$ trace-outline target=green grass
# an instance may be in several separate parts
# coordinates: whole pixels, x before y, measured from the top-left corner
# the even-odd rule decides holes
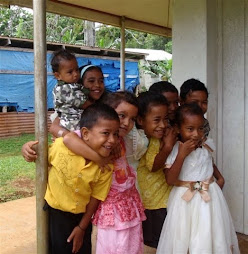
[[[0,159],[3,155],[3,157],[10,156],[21,155],[21,148],[23,144],[31,140],[35,140],[35,138],[34,134],[23,134],[23,135],[16,137],[4,138],[0,139]]]
[[[34,134],[24,134],[17,137],[6,138],[0,139],[0,202],[5,202],[7,201],[34,195],[35,191],[35,163],[29,163],[25,161],[21,154],[21,149],[23,144],[31,140],[35,140]]]

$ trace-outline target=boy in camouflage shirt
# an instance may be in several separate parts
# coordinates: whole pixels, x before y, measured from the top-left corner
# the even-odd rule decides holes
[[[79,127],[79,123],[83,110],[87,107],[93,103],[88,99],[89,90],[82,85],[78,83],[80,78],[80,74],[76,58],[73,54],[66,50],[63,49],[58,51],[54,52],[51,60],[51,64],[54,75],[58,82],[55,86],[53,90],[54,102],[54,108],[58,115],[60,119],[60,125],[70,131],[81,129]]]

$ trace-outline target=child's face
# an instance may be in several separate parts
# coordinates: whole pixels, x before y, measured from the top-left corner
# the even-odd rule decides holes
[[[120,125],[118,121],[115,120],[99,119],[95,125],[90,130],[86,128],[82,128],[82,137],[87,144],[97,153],[101,156],[104,157],[108,157],[113,149],[117,143],[119,136],[118,134]]]
[[[167,100],[169,104],[168,111],[168,116],[170,120],[174,120],[175,118],[175,112],[179,105],[179,102],[178,93],[172,92],[164,92],[163,95]]]
[[[181,137],[181,141],[184,142],[185,142],[190,139],[194,140],[196,144],[196,146],[201,142],[204,136],[204,120],[203,116],[197,115],[185,115],[183,121],[180,126],[179,128],[179,132]]]
[[[76,59],[71,59],[73,60],[61,60],[58,72],[55,72],[54,75],[57,80],[59,80],[63,81],[67,83],[77,83],[80,77],[80,75],[78,65]]]
[[[186,100],[183,102],[186,104],[193,103],[197,103],[202,110],[204,114],[207,112],[208,104],[208,96],[205,91],[193,91],[186,96]]]
[[[127,135],[130,132],[134,125],[138,112],[138,108],[135,106],[124,101],[123,100],[115,109],[119,117],[120,121],[119,136],[123,137]]]
[[[104,78],[101,72],[95,69],[94,69],[86,72],[83,78],[83,84],[86,88],[90,89],[90,93],[89,95],[92,99],[97,100],[101,97],[104,91]]]
[[[148,138],[152,137],[160,139],[162,138],[168,125],[168,107],[165,105],[159,105],[155,106],[151,106],[148,113],[146,115],[143,119],[140,119],[139,123],[142,127],[144,131]]]

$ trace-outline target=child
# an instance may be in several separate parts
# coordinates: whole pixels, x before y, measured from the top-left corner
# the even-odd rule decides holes
[[[166,129],[168,125],[168,104],[164,96],[162,95],[149,92],[145,92],[140,94],[138,98],[139,110],[138,123],[149,139],[149,145],[146,154],[141,159],[139,164],[137,173],[138,175],[138,185],[143,204],[145,208],[145,213],[147,217],[147,220],[143,222],[143,227],[144,243],[151,247],[156,248],[158,243],[160,234],[164,220],[166,216],[166,203],[168,199],[171,187],[166,184],[163,170],[165,161],[168,155],[169,155],[176,140],[176,136],[171,132],[165,136]]]
[[[175,112],[179,105],[179,100],[178,91],[176,87],[172,84],[167,81],[161,81],[153,84],[149,89],[149,91],[154,93],[161,94],[166,98],[169,105],[168,108],[168,112],[169,122],[172,127],[174,125],[175,113]]]
[[[199,148],[199,143],[202,139],[204,135],[204,120],[203,112],[199,106],[195,104],[185,104],[178,109],[176,116],[176,123],[178,131],[180,135],[180,140],[175,145],[166,162],[166,168],[165,172],[167,183],[174,186],[170,194],[168,205],[168,212],[161,234],[157,251],[158,254],[173,253],[180,253],[184,254],[191,253],[206,253],[210,254],[225,253],[230,253],[239,254],[238,242],[226,201],[219,186],[213,181],[213,165],[211,153],[211,144],[209,140]]]
[[[100,99],[104,92],[104,77],[102,71],[98,66],[91,65],[87,65],[79,68],[79,70],[81,74],[81,83],[85,86],[89,88],[89,100],[93,102],[98,100]],[[35,161],[37,157],[37,155],[33,148],[38,142],[39,141],[30,141],[26,143],[25,143],[22,148],[22,154],[25,160],[29,162]],[[53,122],[49,130],[51,134],[55,137],[59,137],[64,136],[70,131],[60,126],[60,120],[57,116]]]
[[[49,149],[49,156],[48,156],[50,167],[48,178],[47,191],[46,189],[45,199],[48,205],[49,217],[49,225],[51,248],[49,253],[57,254],[82,253],[91,253],[91,226],[90,221],[92,216],[96,210],[100,201],[103,201],[106,197],[110,187],[113,172],[109,171],[101,172],[98,165],[77,155],[70,151],[63,143],[63,139],[58,137]],[[81,137],[85,144],[87,145],[102,157],[108,157],[117,142],[120,123],[118,116],[112,108],[103,104],[96,104],[89,107],[84,111],[80,123],[81,131]]]
[[[52,69],[55,77],[58,81],[53,90],[54,100],[54,107],[60,119],[60,125],[69,130],[74,130],[79,129],[79,123],[83,110],[92,103],[88,98],[89,90],[84,88],[90,88],[86,85],[85,87],[81,84],[78,83],[80,75],[78,66],[76,58],[73,54],[66,50],[62,49],[53,53],[52,57],[51,62]],[[82,72],[85,70],[83,68]]]
[[[102,102],[106,103],[114,108],[119,116],[120,122],[120,127],[119,131],[121,151],[121,157],[115,160],[114,167],[113,177],[110,191],[106,200],[100,203],[99,207],[94,217],[93,222],[97,227],[97,234],[96,253],[99,254],[113,253],[126,254],[143,254],[143,248],[142,222],[145,218],[144,211],[139,194],[135,186],[136,178],[135,170],[128,164],[126,157],[126,152],[125,143],[123,138],[128,134],[133,127],[137,116],[138,110],[137,100],[135,96],[128,92],[117,92],[108,94],[103,98]],[[73,150],[74,142],[67,140],[66,144]],[[81,149],[78,149],[77,153],[81,154],[82,153]],[[69,138],[66,134],[65,139]]]
[[[180,104],[183,105],[181,104],[197,103],[202,110],[204,114],[207,112],[208,104],[208,91],[204,84],[200,81],[192,78],[185,81],[180,88]],[[205,117],[204,120],[204,131],[206,138],[209,134],[210,130],[210,126],[208,121]]]
[[[194,79],[189,79],[183,83],[180,89],[180,101],[181,105],[185,104],[185,103],[189,104],[190,103],[196,103],[202,110],[204,114],[207,112],[208,104],[208,91],[204,84],[198,80]],[[217,182],[221,189],[223,188],[225,182],[224,178],[220,172],[215,164],[214,165],[214,176],[217,180]],[[204,139],[208,137],[210,130],[210,126],[208,121],[205,117],[204,120]]]

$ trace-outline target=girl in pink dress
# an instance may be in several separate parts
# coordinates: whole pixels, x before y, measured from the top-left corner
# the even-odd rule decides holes
[[[117,92],[115,93],[109,94],[104,98],[102,102],[106,103],[114,108],[118,114],[120,119],[120,127],[119,131],[121,152],[120,158],[116,159],[114,163],[114,167],[112,183],[107,199],[101,203],[93,219],[93,224],[97,226],[97,231],[96,254],[143,254],[143,244],[142,221],[146,219],[140,197],[135,185],[136,179],[136,172],[128,163],[126,157],[126,152],[125,143],[123,138],[130,132],[134,125],[138,112],[138,108],[136,98],[134,95],[128,92]]]
[[[115,109],[120,119],[119,137],[120,157],[113,162],[114,166],[112,178],[112,182],[109,193],[105,201],[100,203],[99,207],[93,218],[93,224],[97,226],[96,254],[143,254],[143,238],[142,223],[146,218],[140,196],[135,185],[136,181],[136,170],[127,162],[126,152],[130,155],[130,151],[126,151],[126,144],[128,139],[123,140],[133,128],[138,112],[137,98],[132,94],[128,92],[116,92],[105,95],[101,101],[102,102],[109,105]],[[75,153],[83,156],[86,152],[91,154],[93,159],[94,151],[85,150],[82,140],[74,133],[70,133],[65,136],[64,141],[67,147]],[[129,149],[132,149],[133,158],[137,159],[137,153],[141,157],[146,150],[144,147],[137,149],[133,149],[129,145]],[[103,133],[108,136],[108,129]],[[95,158],[97,162],[100,158]],[[104,170],[108,170],[105,166]]]

